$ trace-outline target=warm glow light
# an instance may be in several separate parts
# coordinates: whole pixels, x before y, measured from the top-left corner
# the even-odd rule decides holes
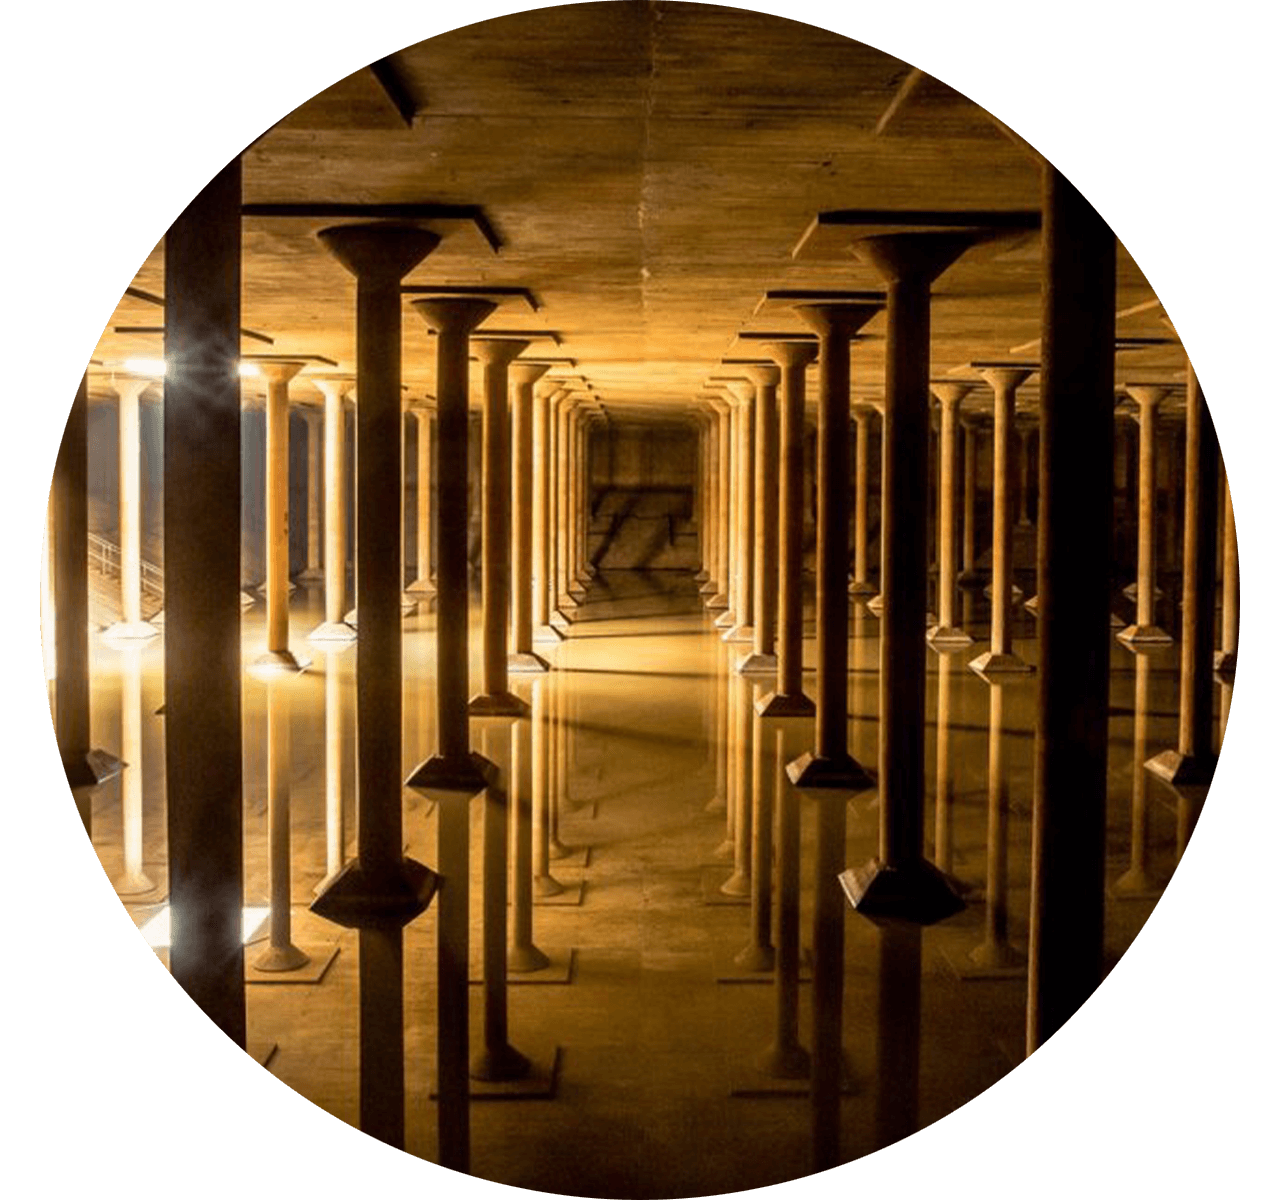
[[[171,942],[170,925],[170,906],[166,904],[138,929],[151,949],[169,948]],[[270,908],[262,906],[254,906],[243,909],[242,940],[247,945],[253,938],[269,915]]]
[[[122,365],[124,370],[132,374],[158,378],[164,377],[166,368],[165,359],[141,358],[130,358],[125,360]],[[260,366],[251,362],[241,362],[238,368],[240,377],[257,377],[261,375]]]

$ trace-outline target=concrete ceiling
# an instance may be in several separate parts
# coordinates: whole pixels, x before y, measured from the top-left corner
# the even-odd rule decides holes
[[[531,288],[539,308],[504,305],[489,326],[555,330],[562,344],[538,343],[528,353],[571,357],[610,411],[687,409],[724,356],[752,356],[733,340],[740,330],[801,329],[786,307],[754,312],[766,289],[879,289],[879,279],[849,251],[851,236],[819,239],[792,255],[815,214],[834,209],[1035,209],[1039,201],[1039,168],[1033,153],[966,98],[890,56],[830,32],[753,12],[688,4],[621,2],[577,5],[516,14],[432,38],[341,80],[278,123],[243,154],[245,202],[445,203],[481,206],[503,241],[497,255],[465,220],[440,225],[445,240],[405,284],[502,285]],[[354,283],[314,238],[331,219],[245,217],[243,325],[273,338],[272,346],[246,340],[245,353],[320,355],[354,371]],[[943,275],[934,288],[932,371],[936,377],[977,359],[1024,358],[1039,332],[1039,246],[1035,236],[996,254],[970,255]],[[114,333],[115,326],[158,326],[161,310],[143,298],[124,297],[94,354],[106,370],[129,355],[160,355],[158,335]],[[433,352],[426,327],[405,304],[404,379],[413,398],[433,392]],[[1177,344],[1127,351],[1118,362],[1118,379],[1176,380],[1184,362]],[[872,398],[880,388],[884,318],[879,316],[854,354],[854,392]],[[1122,248],[1117,301],[1122,311],[1152,301],[1153,291]],[[1150,304],[1119,321],[1124,335],[1169,335]],[[165,290],[159,246],[138,271],[134,286],[153,295]],[[319,398],[302,376],[293,389],[298,399]]]

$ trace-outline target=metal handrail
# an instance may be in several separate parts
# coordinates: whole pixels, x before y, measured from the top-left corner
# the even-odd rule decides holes
[[[91,532],[88,535],[88,557],[90,567],[106,578],[119,579],[121,574],[121,553],[119,545]],[[140,563],[141,592],[158,601],[163,601],[164,593],[164,569],[143,558]]]

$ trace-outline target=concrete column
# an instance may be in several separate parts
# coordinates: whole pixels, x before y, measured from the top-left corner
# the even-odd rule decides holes
[[[870,438],[873,410],[867,406],[858,406],[853,409],[853,420],[855,425],[854,504],[854,577],[849,586],[849,595],[854,596],[873,595],[877,589],[868,580],[869,565],[868,554],[868,514],[870,458]]]
[[[509,371],[511,386],[511,432],[512,450],[510,479],[511,497],[511,627],[512,649],[507,662],[508,672],[545,672],[550,667],[545,659],[534,652],[534,601],[536,589],[534,565],[534,486],[535,482],[534,385],[550,368],[550,364],[514,362]]]
[[[253,664],[260,675],[275,667],[284,675],[296,672],[300,665],[289,649],[288,601],[289,597],[288,556],[289,540],[288,477],[289,457],[289,416],[288,383],[306,364],[302,361],[263,361],[259,365],[267,385],[266,408],[265,558],[266,562],[267,643],[265,652]]]
[[[770,345],[769,352],[781,370],[781,399],[779,417],[780,447],[777,502],[778,550],[777,679],[773,690],[758,700],[758,711],[767,716],[809,716],[816,710],[812,700],[803,693],[803,571],[805,369],[817,356],[817,344],[810,342],[789,342]]]
[[[312,641],[352,642],[356,637],[356,629],[345,621],[347,610],[347,497],[345,396],[351,388],[349,381],[315,378],[314,382],[324,396],[324,468],[325,540],[324,563],[325,585],[325,619],[309,636]]]
[[[735,962],[746,971],[761,972],[773,971],[775,964],[775,949],[772,934],[775,782],[774,740],[771,736],[773,723],[758,712],[753,703],[745,706],[745,717],[750,723],[751,758],[750,763],[751,810],[749,823],[751,934],[749,943],[735,958]],[[758,702],[761,692],[760,685],[755,684],[750,699]]]
[[[119,432],[119,517],[121,604],[121,619],[107,629],[103,636],[114,641],[145,641],[157,635],[158,629],[141,616],[141,457],[139,404],[141,395],[151,384],[152,380],[123,378],[113,382],[118,396]]]
[[[728,681],[730,720],[734,728],[730,743],[730,802],[733,820],[729,839],[732,843],[733,872],[719,890],[729,896],[744,898],[751,896],[753,870],[752,851],[754,819],[753,806],[753,713],[751,705],[750,684],[730,673]]]
[[[316,583],[323,581],[324,575],[321,563],[321,522],[323,415],[307,407],[302,412],[306,429],[307,457],[307,534],[306,567],[298,576],[299,582]]]
[[[575,477],[575,562],[574,579],[585,589],[595,574],[595,567],[590,563],[587,543],[591,508],[589,427],[593,423],[585,411],[580,414],[576,429]]]
[[[709,466],[709,446],[708,419],[705,413],[697,411],[693,417],[697,440],[696,461],[696,477],[693,514],[697,532],[699,569],[694,573],[694,581],[702,586],[710,580],[710,557],[707,533],[710,514],[707,505]]]
[[[776,674],[778,666],[775,631],[778,572],[778,544],[779,508],[776,492],[779,470],[779,438],[777,392],[781,373],[775,365],[745,367],[755,387],[754,505],[753,594],[753,651],[739,661],[737,669],[742,674]]]
[[[732,543],[733,567],[732,620],[722,616],[715,624],[726,627],[722,638],[727,642],[751,642],[754,638],[754,499],[755,387],[749,383],[729,383],[729,391],[734,395],[736,427]]]
[[[532,743],[531,750],[532,781],[531,848],[533,894],[540,898],[562,894],[565,888],[552,874],[550,869],[551,795],[555,774],[553,761],[555,734],[552,709],[555,676],[535,678],[532,685],[531,706]]]
[[[1213,735],[1213,662],[1215,633],[1217,505],[1219,463],[1217,438],[1200,384],[1188,360],[1183,561],[1182,616],[1178,747],[1154,756],[1147,766],[1157,777],[1175,786],[1208,787],[1218,760]]]
[[[1238,650],[1239,628],[1239,560],[1233,506],[1229,484],[1224,473],[1222,493],[1223,501],[1222,558],[1222,625],[1221,648],[1214,656],[1214,667],[1230,685],[1234,679]]]
[[[847,752],[848,700],[848,476],[850,397],[850,342],[858,330],[881,311],[881,305],[872,303],[799,305],[796,310],[801,319],[819,335],[818,434],[817,495],[818,499],[816,612],[818,673],[814,748],[788,765],[788,776],[797,787],[861,791],[872,787],[871,777]]]
[[[1149,863],[1149,815],[1148,774],[1146,767],[1149,733],[1151,656],[1149,650],[1134,648],[1135,669],[1132,782],[1130,812],[1130,867],[1112,884],[1111,893],[1116,898],[1153,900],[1158,898],[1165,882],[1154,875]]]
[[[533,834],[531,817],[536,765],[533,761],[533,748],[537,733],[534,725],[544,717],[540,710],[541,680],[534,680],[531,689],[531,720],[514,723],[511,732],[510,802],[515,816],[510,820],[511,904],[511,928],[505,968],[508,972],[527,973],[545,968],[551,961],[533,942]],[[542,757],[545,766],[545,741]]]
[[[1012,572],[1012,527],[1010,507],[1011,449],[1014,420],[1016,390],[1034,371],[1033,367],[1009,367],[986,368],[980,372],[992,388],[995,396],[993,440],[993,509],[991,603],[991,648],[971,661],[970,668],[985,676],[1026,672],[1031,669],[1013,650],[1010,624],[1013,595]]]
[[[432,476],[431,453],[435,422],[435,410],[431,406],[411,409],[417,421],[416,456],[416,532],[415,579],[408,585],[407,592],[429,596],[436,594],[432,577],[431,558],[432,532],[432,508],[431,499],[434,485]]]
[[[1156,624],[1154,616],[1155,588],[1155,563],[1156,469],[1157,463],[1156,424],[1159,406],[1169,392],[1170,388],[1158,386],[1125,385],[1128,393],[1138,405],[1139,449],[1138,482],[1138,516],[1137,611],[1135,623],[1115,635],[1122,641],[1132,645],[1168,644],[1173,638]]]
[[[698,514],[702,568],[695,577],[699,585],[699,596],[710,597],[716,592],[716,524],[717,516],[715,498],[718,493],[716,483],[718,442],[716,414],[709,406],[699,413],[700,425],[700,465]]]
[[[940,871],[949,876],[953,874],[953,826],[954,784],[951,757],[951,736],[950,717],[953,671],[953,655],[943,649],[938,655],[936,720],[934,862]]]
[[[884,278],[888,288],[881,537],[881,587],[883,602],[880,645],[879,722],[880,833],[878,858],[841,878],[851,903],[865,916],[896,916],[923,924],[946,918],[964,906],[944,875],[924,858],[924,790],[925,644],[919,633],[925,625],[927,574],[927,492],[919,486],[919,465],[927,460],[929,422],[930,283],[973,243],[971,234],[944,232],[889,235],[865,238],[856,243],[855,252]]]
[[[240,344],[241,166],[238,156],[207,183],[164,235],[166,385],[164,411],[164,510],[166,590],[165,764],[171,934],[170,973],[213,1022],[239,1046],[245,1046],[245,996],[243,946],[243,827],[240,644]]]
[[[961,569],[957,579],[957,585],[963,588],[974,587],[981,582],[976,567],[976,508],[978,443],[979,419],[970,415],[961,414],[959,419],[963,430],[962,503],[962,532]]]
[[[954,507],[955,487],[956,422],[960,404],[972,389],[973,384],[938,382],[930,385],[939,402],[940,424],[938,443],[938,504],[937,515],[938,581],[937,585],[938,623],[927,634],[929,642],[936,648],[958,648],[972,643],[972,638],[954,623],[954,604],[956,588],[955,519]]]
[[[345,848],[345,821],[343,797],[344,768],[343,764],[345,742],[343,720],[344,702],[337,658],[350,643],[338,643],[327,651],[325,674],[325,818],[326,840],[326,880],[336,874],[346,861]],[[323,889],[323,882],[317,893]]]
[[[566,396],[559,403],[556,422],[555,447],[555,533],[554,540],[555,562],[555,584],[557,609],[567,621],[578,607],[578,599],[573,595],[570,569],[572,503],[571,498],[570,449],[570,417],[576,402],[571,396]]]
[[[439,244],[439,236],[415,226],[373,223],[326,228],[317,234],[322,244],[356,279],[356,354],[359,401],[356,411],[356,590],[359,608],[356,673],[356,743],[357,855],[322,889],[311,909],[330,921],[359,930],[360,1008],[360,1128],[390,1145],[404,1147],[403,927],[426,909],[437,887],[437,874],[403,855],[401,609],[403,590],[401,348],[401,279]],[[442,1158],[453,1144],[441,1137]]]
[[[732,407],[722,399],[709,400],[716,417],[717,464],[716,479],[716,495],[713,499],[716,513],[716,565],[712,575],[719,589],[706,601],[705,608],[722,615],[729,609],[731,585],[730,564],[730,529],[731,525],[733,453],[732,448]]]
[[[146,874],[143,865],[143,780],[141,656],[143,642],[122,643],[120,663],[121,687],[121,755],[123,769],[120,774],[120,791],[123,855],[122,869],[112,880],[113,889],[121,896],[137,896],[153,891],[156,885]]]
[[[1038,546],[1039,584],[1037,744],[1034,775],[1027,1034],[1027,1050],[1032,1053],[1076,1011],[1101,980],[1104,912],[1111,579],[1105,548],[1111,533],[1114,438],[1115,237],[1111,229],[1067,180],[1046,163],[1043,169],[1041,421]]]
[[[483,657],[482,691],[470,699],[469,710],[474,716],[518,716],[527,714],[527,705],[508,690],[507,642],[510,607],[511,502],[510,431],[508,408],[508,367],[530,345],[527,341],[475,338],[471,347],[482,366],[484,402],[482,495],[482,569]]]
[[[1015,435],[1019,445],[1018,464],[1019,474],[1017,527],[1029,528],[1033,525],[1030,516],[1030,488],[1035,459],[1033,453],[1033,434],[1036,428],[1035,418],[1029,414],[1024,422],[1019,422],[1015,417]]]
[[[563,634],[550,623],[555,603],[554,566],[553,490],[552,485],[554,405],[557,399],[568,394],[556,381],[545,381],[534,392],[533,440],[532,545],[534,614],[533,643],[554,645],[563,640]]]

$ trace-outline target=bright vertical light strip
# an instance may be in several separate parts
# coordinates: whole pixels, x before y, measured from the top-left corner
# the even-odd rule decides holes
[[[166,904],[138,929],[151,949],[167,948],[171,945],[170,906]],[[262,906],[251,906],[243,909],[242,936],[242,943],[247,945],[269,914],[270,908]]]

